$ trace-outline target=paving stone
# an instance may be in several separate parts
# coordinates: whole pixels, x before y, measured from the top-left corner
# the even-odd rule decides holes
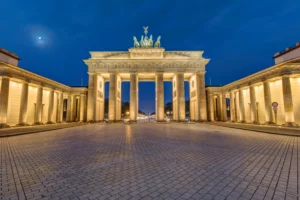
[[[300,138],[290,136],[274,135],[256,132],[213,126],[206,124],[166,124],[145,123],[131,125],[117,124],[101,125],[95,124],[7,138],[0,138],[0,199],[73,199],[77,200],[108,199],[213,199],[219,200],[226,199],[299,199],[300,183]]]

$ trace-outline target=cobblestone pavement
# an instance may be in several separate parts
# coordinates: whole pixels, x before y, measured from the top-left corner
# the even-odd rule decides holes
[[[117,124],[100,125],[95,124],[33,134],[4,138],[0,138],[1,169],[0,190],[1,199],[145,199],[299,199],[300,183],[300,138],[289,136],[275,135],[208,125],[209,124],[164,124],[144,123],[131,125]]]

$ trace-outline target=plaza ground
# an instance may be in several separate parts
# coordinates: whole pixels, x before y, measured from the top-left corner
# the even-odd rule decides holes
[[[0,194],[1,199],[125,199],[299,199],[300,183],[300,137],[277,135],[210,125],[206,124],[168,124],[141,123],[132,125],[118,124],[94,124],[12,137],[0,138],[1,171]]]

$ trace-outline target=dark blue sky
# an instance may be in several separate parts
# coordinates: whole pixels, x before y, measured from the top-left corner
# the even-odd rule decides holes
[[[142,26],[149,25],[149,33],[155,36],[162,35],[162,46],[167,50],[205,50],[204,57],[212,59],[207,66],[206,80],[208,85],[210,77],[213,85],[226,84],[272,65],[273,63],[272,57],[275,53],[295,44],[300,38],[300,27],[299,20],[300,0],[294,0],[230,0],[167,0],[153,0],[149,1],[137,0],[70,0],[66,1],[62,0],[43,1],[39,0],[7,0],[1,2],[0,35],[0,46],[19,55],[22,60],[18,63],[21,67],[68,85],[80,85],[82,77],[86,86],[87,82],[87,69],[82,60],[89,57],[89,51],[107,51],[126,50],[132,46],[132,36],[136,35],[138,39],[143,32]],[[142,83],[140,90],[140,107],[149,112],[154,110],[154,83]],[[171,96],[171,87],[167,83],[165,94]],[[129,98],[128,91],[124,90],[123,95],[125,100]],[[123,84],[125,89],[130,85]],[[42,39],[38,40],[39,35]]]

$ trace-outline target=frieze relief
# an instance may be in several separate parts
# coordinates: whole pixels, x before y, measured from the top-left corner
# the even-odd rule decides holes
[[[136,53],[131,53],[131,57],[134,58],[160,58],[162,57],[162,53],[160,52],[134,52]]]
[[[154,63],[140,63],[142,64],[134,63],[93,63],[89,64],[89,71],[94,70],[103,70],[120,69],[118,70],[127,69],[145,69],[149,68],[154,69],[166,69],[170,68],[187,69],[197,69],[204,70],[204,65],[201,63],[158,63],[152,62]]]

